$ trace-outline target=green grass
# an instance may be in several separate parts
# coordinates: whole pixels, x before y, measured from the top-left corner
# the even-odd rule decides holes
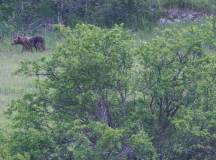
[[[0,44],[0,129],[2,128],[6,128],[7,130],[9,123],[9,121],[5,113],[11,101],[20,98],[23,94],[32,89],[33,89],[33,78],[31,77],[27,77],[20,75],[14,75],[13,73],[18,69],[20,62],[26,59],[31,60],[35,60],[45,55],[49,54],[48,52],[36,53],[37,52],[31,53],[32,52],[21,53],[21,47],[19,46],[14,46],[10,45],[11,39],[6,39],[8,40],[1,41]],[[48,46],[49,44],[49,39],[48,41]],[[51,52],[51,50],[48,51]]]

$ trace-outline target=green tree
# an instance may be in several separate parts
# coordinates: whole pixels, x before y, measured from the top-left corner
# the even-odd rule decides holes
[[[199,109],[202,105],[211,104],[211,108],[214,108],[214,96],[215,94],[214,89],[215,83],[213,76],[215,56],[210,56],[206,53],[206,49],[210,45],[214,43],[213,25],[209,21],[198,25],[194,25],[181,29],[177,28],[177,30],[167,29],[160,35],[155,38],[151,41],[142,45],[139,50],[139,56],[140,64],[142,64],[142,68],[139,72],[141,76],[137,78],[140,84],[138,89],[142,93],[142,97],[138,103],[142,103],[149,110],[143,109],[144,114],[146,112],[153,115],[142,119],[144,120],[140,123],[146,124],[146,120],[151,120],[152,126],[146,125],[150,129],[151,127],[150,133],[154,135],[155,144],[162,159],[169,157],[171,148],[170,147],[172,143],[177,145],[182,143],[180,142],[170,142],[170,136],[173,141],[176,134],[181,134],[182,128],[176,132],[175,127],[172,122],[182,109],[189,112],[191,108],[206,117],[205,109],[201,112]],[[213,114],[209,121],[203,118],[204,123],[210,123],[215,120]],[[174,153],[170,159],[177,159],[184,156],[176,156]],[[186,120],[184,125],[189,125],[190,122]],[[206,156],[212,156],[204,151]],[[200,157],[196,159],[204,159],[201,155]],[[205,94],[207,89],[209,96]],[[179,118],[180,123],[184,119]],[[209,59],[213,61],[209,64]],[[213,90],[208,90],[209,86]],[[185,152],[190,152],[187,148]],[[136,118],[140,120],[141,116]],[[138,112],[136,116],[140,116]],[[183,112],[180,116],[184,116]],[[208,143],[207,138],[205,143]],[[187,157],[186,159],[191,159]]]
[[[125,123],[128,116],[127,111],[127,104],[130,94],[130,80],[133,63],[134,41],[130,35],[120,26],[116,26],[112,29],[103,29],[90,25],[83,25],[77,25],[74,30],[62,27],[59,28],[63,34],[64,38],[63,42],[59,44],[54,54],[47,58],[42,58],[40,62],[23,62],[21,69],[24,73],[38,76],[37,88],[35,93],[27,94],[20,100],[13,103],[9,111],[13,118],[15,131],[9,143],[9,152],[15,160],[18,156],[30,157],[30,159],[95,159],[133,159],[136,157],[142,157],[148,159],[156,159],[157,155],[150,138],[147,133],[142,130],[135,132],[130,132]],[[138,149],[142,145],[146,145],[145,149]],[[140,142],[137,141],[140,136],[143,140]]]

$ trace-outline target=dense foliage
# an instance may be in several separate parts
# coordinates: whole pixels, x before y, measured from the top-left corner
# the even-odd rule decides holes
[[[194,159],[198,160],[213,159],[216,155],[216,124],[215,91],[216,85],[215,73],[216,69],[215,42],[214,30],[212,21],[208,20],[203,23],[197,24],[183,28],[171,29],[166,29],[149,42],[141,42],[138,46],[132,35],[124,30],[122,26],[116,26],[111,29],[104,29],[90,25],[77,25],[74,29],[59,27],[64,39],[57,47],[54,53],[36,62],[23,62],[19,72],[36,77],[36,88],[34,92],[26,94],[22,99],[13,102],[8,112],[13,122],[13,129],[7,134],[0,134],[0,158],[7,160],[40,160],[59,159],[108,160],[125,159],[132,160],[136,159],[159,160],[190,160]]]
[[[26,30],[33,31],[43,27],[50,24],[59,23],[68,25],[73,26],[81,22],[86,22],[103,26],[111,26],[116,23],[124,23],[129,26],[136,27],[140,27],[144,25],[144,20],[150,21],[154,21],[157,17],[160,11],[158,5],[158,1],[146,0],[106,0],[45,0],[11,0],[7,1],[0,1],[0,6],[4,7],[4,10],[0,10],[0,15],[6,16],[11,15],[13,20],[13,25],[18,31],[22,31]],[[7,7],[7,12],[5,12],[5,7]]]
[[[0,0],[0,19],[2,23],[0,25],[0,31],[3,33],[9,33],[15,29],[20,32],[34,32],[45,28],[49,29],[52,24],[59,23],[64,24],[70,26],[74,26],[78,23],[83,22],[103,26],[112,26],[117,23],[124,23],[128,27],[137,29],[138,28],[144,29],[156,22],[161,15],[163,15],[163,8],[181,7],[190,8],[196,9],[209,12],[216,12],[216,4],[215,0],[36,0]],[[2,19],[6,19],[6,21],[2,21]],[[11,29],[12,25],[14,27]]]

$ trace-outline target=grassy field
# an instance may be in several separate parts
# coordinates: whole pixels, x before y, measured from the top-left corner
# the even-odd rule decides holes
[[[20,97],[26,92],[32,89],[33,87],[33,79],[29,77],[27,77],[20,75],[14,75],[13,73],[18,69],[20,62],[26,59],[35,60],[39,58],[44,55],[48,54],[52,51],[47,52],[37,53],[36,52],[32,53],[29,52],[21,53],[21,46],[14,46],[10,45],[11,40],[7,39],[8,40],[1,41],[0,44],[0,129],[3,128],[8,128],[9,121],[6,116],[5,112],[7,108],[11,101]]]

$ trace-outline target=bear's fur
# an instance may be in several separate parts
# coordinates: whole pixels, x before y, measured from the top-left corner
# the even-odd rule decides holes
[[[29,41],[33,48],[34,47],[36,50],[37,51],[44,51],[45,49],[45,41],[43,37],[39,36],[37,36],[29,38]]]

